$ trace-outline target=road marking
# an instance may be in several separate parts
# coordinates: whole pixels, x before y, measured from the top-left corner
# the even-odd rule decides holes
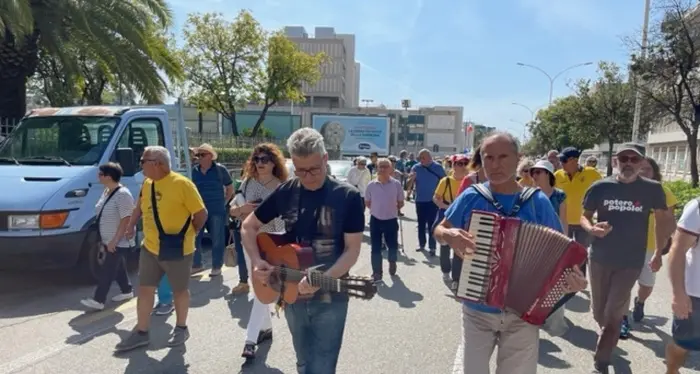
[[[463,340],[461,340],[459,345],[455,354],[455,359],[453,365],[452,374],[463,374],[464,372],[464,359],[463,354],[464,356],[464,351]]]

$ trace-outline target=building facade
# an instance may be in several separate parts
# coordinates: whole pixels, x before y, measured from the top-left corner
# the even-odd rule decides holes
[[[314,107],[337,108],[351,108],[359,106],[359,64],[355,62],[355,36],[351,34],[337,34],[333,27],[316,27],[313,36],[309,35],[303,26],[288,26],[284,28],[285,35],[293,42],[298,45],[301,50],[310,54],[325,53],[330,60],[321,67],[321,79],[314,85],[303,84],[302,88],[306,95],[306,105]]]
[[[686,180],[690,180],[690,150],[687,143],[687,138],[685,134],[675,122],[670,122],[653,126],[647,138],[647,154],[652,157],[658,162],[661,172],[665,179],[674,180],[681,179]]]

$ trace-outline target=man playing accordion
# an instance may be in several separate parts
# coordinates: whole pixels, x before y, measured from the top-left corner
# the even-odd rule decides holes
[[[453,203],[447,211],[444,220],[435,228],[435,236],[440,242],[449,245],[460,258],[474,254],[476,246],[474,237],[464,229],[468,227],[471,211],[478,210],[492,212],[505,216],[517,217],[523,221],[549,227],[561,232],[560,221],[547,197],[537,189],[526,194],[516,181],[516,170],[519,159],[519,148],[517,140],[511,134],[498,132],[490,135],[481,142],[482,162],[488,182],[484,184],[488,197],[472,186],[463,192]],[[463,342],[464,374],[482,374],[490,372],[489,364],[494,348],[498,344],[498,352],[496,373],[511,374],[529,374],[537,372],[539,326],[532,325],[524,321],[514,313],[479,304],[464,302],[462,311],[463,319]],[[586,279],[576,266],[573,273],[566,278],[567,292],[576,292],[587,287]]]

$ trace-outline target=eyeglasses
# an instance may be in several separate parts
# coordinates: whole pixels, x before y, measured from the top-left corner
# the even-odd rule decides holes
[[[525,173],[530,173],[530,169],[523,169],[522,172]]]
[[[642,159],[638,156],[627,156],[623,155],[617,157],[617,160],[622,163],[629,163],[636,164],[640,162],[641,160]]]
[[[530,174],[534,176],[536,175],[540,175],[538,174],[543,173],[543,170],[539,169],[534,169],[530,171]]]
[[[463,162],[456,162],[455,161],[454,166],[461,166],[459,167],[467,166],[467,163]]]
[[[144,158],[140,159],[140,164],[142,165],[146,163],[147,162],[153,162],[157,160],[153,159],[142,159]]]
[[[210,153],[203,152],[205,153],[197,153],[196,152],[195,157],[200,157],[198,158],[204,157],[208,155],[210,155]]]
[[[321,172],[321,167],[312,167],[314,168],[304,169],[295,169],[294,173],[299,177],[306,177],[307,175],[316,176],[320,174]]]
[[[268,164],[271,160],[271,158],[267,156],[256,156],[252,158],[252,161],[255,163]]]

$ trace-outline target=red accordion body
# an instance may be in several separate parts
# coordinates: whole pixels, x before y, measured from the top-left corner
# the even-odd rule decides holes
[[[473,211],[471,217],[468,230],[476,238],[476,254],[464,259],[460,280],[457,291],[457,297],[469,302],[476,303],[514,312],[527,322],[536,325],[542,325],[553,307],[565,294],[565,278],[572,270],[572,266],[583,264],[588,254],[585,247],[557,231],[547,227],[523,221],[517,218],[504,217],[494,213],[482,211]]]

